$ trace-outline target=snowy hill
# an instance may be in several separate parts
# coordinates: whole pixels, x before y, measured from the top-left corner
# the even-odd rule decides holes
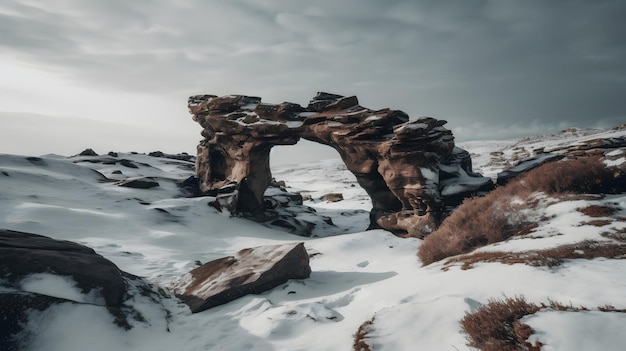
[[[622,350],[626,337],[622,331],[626,313],[598,311],[596,307],[610,305],[618,309],[626,309],[626,260],[621,258],[568,259],[555,266],[477,262],[471,269],[443,260],[424,267],[416,255],[421,239],[402,239],[382,230],[364,231],[368,224],[369,198],[338,159],[273,169],[275,179],[284,180],[289,189],[312,197],[304,204],[317,210],[316,216],[331,217],[335,229],[319,225],[313,232],[316,237],[306,238],[223,213],[208,205],[213,199],[208,197],[187,198],[176,182],[194,174],[192,162],[120,152],[116,157],[101,157],[97,162],[90,156],[63,157],[56,155],[33,157],[0,154],[0,228],[35,233],[87,245],[126,271],[167,289],[173,281],[201,263],[225,256],[247,247],[304,241],[311,258],[311,278],[291,281],[261,295],[251,295],[194,315],[172,295],[158,303],[137,297],[134,305],[147,318],[126,331],[116,326],[106,308],[87,304],[60,304],[41,312],[31,311],[22,342],[31,350],[349,350],[353,345],[355,332],[365,323],[364,337],[371,350],[470,350],[460,323],[466,313],[475,311],[492,299],[521,296],[537,304],[550,301],[586,307],[591,311],[543,311],[525,319],[534,330],[533,339],[543,343],[542,350]],[[605,238],[602,233],[623,233],[626,227],[626,194],[568,199],[545,205],[544,216],[531,233],[479,249],[483,251],[524,251]],[[505,167],[540,151],[559,150],[587,140],[626,137],[626,129],[607,130],[572,130],[556,135],[505,141],[463,143],[459,145],[472,153],[475,170],[493,177]],[[61,297],[80,294],[70,281],[55,285],[50,277],[35,277],[21,288]],[[150,189],[123,188],[105,179],[120,180],[131,177],[150,177],[160,185]],[[593,217],[576,210],[594,205],[616,208],[611,216]],[[343,193],[344,201],[326,202],[319,199],[326,193]],[[616,151],[610,156],[612,165],[624,164],[626,154]],[[605,226],[588,224],[593,220],[604,220]],[[10,289],[0,284],[0,293]]]

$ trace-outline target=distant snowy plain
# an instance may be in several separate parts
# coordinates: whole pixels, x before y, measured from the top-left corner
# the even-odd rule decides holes
[[[81,161],[81,157],[42,156],[40,161],[14,155],[0,155],[0,227],[40,234],[87,245],[125,270],[166,288],[176,279],[196,266],[196,261],[205,262],[232,254],[246,247],[303,241],[311,257],[311,278],[291,281],[263,294],[248,296],[194,315],[173,296],[157,303],[137,295],[132,303],[146,318],[147,322],[133,322],[134,328],[126,332],[113,324],[113,317],[97,303],[97,296],[82,296],[70,278],[39,274],[22,283],[22,289],[88,302],[80,305],[60,304],[42,312],[31,312],[26,329],[30,334],[29,349],[50,351],[101,350],[350,350],[358,326],[374,317],[368,341],[373,350],[470,350],[459,322],[467,312],[474,311],[490,299],[523,295],[530,302],[556,301],[591,308],[607,304],[626,309],[626,260],[570,260],[557,268],[533,267],[522,264],[480,263],[468,271],[439,262],[423,267],[416,255],[421,239],[402,239],[382,230],[366,231],[370,200],[339,160],[275,167],[273,177],[286,182],[291,191],[300,191],[313,197],[304,204],[315,208],[318,214],[331,217],[337,228],[333,233],[313,231],[317,237],[305,238],[220,212],[207,205],[213,198],[185,198],[174,182],[194,174],[188,163],[138,154],[119,154],[141,166],[136,169]],[[546,312],[529,317],[527,321],[537,332],[531,337],[544,343],[543,350],[623,350],[626,344],[626,313]],[[552,219],[540,222],[535,232],[481,250],[522,250],[551,247],[587,239],[600,239],[602,228],[583,224],[591,219],[574,209],[590,204],[617,203],[622,218],[626,218],[626,193],[593,200],[564,201],[546,208]],[[580,131],[568,137],[547,136],[520,140],[468,143],[459,145],[473,154],[475,170],[493,177],[514,154],[512,145],[530,150],[553,147],[592,136],[623,132]],[[161,187],[150,189],[132,189],[101,182],[92,168],[112,179],[146,175],[157,179]],[[318,200],[323,194],[342,192],[344,201],[329,203]],[[626,221],[612,221],[612,228],[625,228]]]

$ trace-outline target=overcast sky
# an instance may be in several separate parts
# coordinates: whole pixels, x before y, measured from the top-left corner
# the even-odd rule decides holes
[[[622,0],[460,0],[456,1],[424,0],[237,0],[219,1],[197,0],[26,0],[2,0],[0,10],[0,152],[39,154],[52,152],[69,155],[91,146],[99,151],[136,151],[195,152],[200,130],[187,111],[187,96],[198,94],[244,94],[261,96],[265,102],[291,101],[305,105],[318,90],[359,97],[361,105],[372,108],[389,107],[406,111],[412,118],[425,115],[445,119],[458,140],[500,139],[553,132],[569,127],[613,127],[626,122],[626,2]]]

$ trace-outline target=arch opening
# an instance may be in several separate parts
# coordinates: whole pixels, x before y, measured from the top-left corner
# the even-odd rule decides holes
[[[446,209],[468,196],[491,190],[493,186],[491,179],[474,174],[468,166],[469,153],[455,147],[452,132],[442,126],[447,122],[424,116],[411,122],[403,111],[386,109],[374,111],[360,106],[356,97],[344,97],[336,94],[318,93],[306,108],[293,103],[263,104],[260,98],[238,95],[219,97],[211,95],[192,96],[189,100],[190,111],[204,129],[202,133],[205,138],[198,147],[197,170],[201,190],[207,194],[217,193],[218,208],[225,208],[233,212],[250,213],[259,220],[266,217],[263,213],[267,206],[263,197],[272,180],[271,165],[290,164],[301,165],[316,154],[311,150],[323,148],[326,155],[331,152],[336,160],[338,153],[344,165],[371,200],[370,229],[383,228],[399,235],[424,236],[436,228]],[[290,145],[290,149],[280,148],[280,145]],[[294,145],[301,139],[306,139],[299,145]]]

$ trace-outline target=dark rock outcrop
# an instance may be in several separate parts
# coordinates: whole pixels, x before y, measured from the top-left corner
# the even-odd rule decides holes
[[[119,186],[141,189],[149,189],[160,186],[159,184],[154,178],[148,177],[135,177],[131,178],[128,178],[120,181],[115,184]]]
[[[182,277],[173,285],[173,289],[177,296],[187,304],[193,313],[200,312],[219,305],[227,303],[245,295],[261,293],[284,283],[290,279],[304,279],[310,276],[309,258],[303,243],[266,246],[244,249],[240,251],[234,256],[230,256],[209,262],[191,271]]]
[[[163,291],[147,283],[140,278],[122,271],[112,262],[99,255],[92,249],[74,242],[58,240],[35,234],[4,229],[0,229],[0,295],[0,350],[17,350],[25,348],[21,341],[16,335],[20,335],[28,321],[29,311],[42,311],[54,305],[63,303],[96,305],[107,309],[114,317],[115,324],[125,329],[133,328],[129,321],[145,321],[139,312],[126,302],[132,300],[137,293],[150,298],[153,302],[158,303],[158,299],[166,295]],[[45,295],[55,293],[54,289],[45,293],[28,291],[25,283],[34,274],[48,274],[57,276],[61,279],[70,279],[85,297],[82,301],[77,301],[64,297]]]
[[[496,183],[501,186],[506,184],[512,179],[535,168],[547,163],[560,160],[564,158],[564,155],[555,154],[549,153],[543,153],[522,160],[514,166],[507,169],[497,174],[497,179]]]
[[[193,161],[195,157],[184,152],[176,154],[170,154],[164,153],[160,151],[149,152],[148,156],[155,157],[171,159],[183,161],[189,161],[187,162]]]
[[[39,294],[22,292],[4,292],[0,294],[0,350],[5,351],[18,351],[25,348],[20,339],[24,339],[24,335],[20,335],[27,321],[27,316],[26,311],[31,310],[42,311],[56,304],[65,303],[73,303],[72,301]],[[17,338],[18,334],[22,338]]]
[[[68,241],[62,241],[39,235],[9,230],[0,229],[0,275],[9,284],[17,284],[25,277],[34,273],[48,273],[72,278],[83,293],[88,293],[94,289],[99,291],[107,306],[120,306],[126,291],[126,284],[122,272],[112,262],[97,254],[93,249]]]
[[[98,156],[98,155],[93,149],[89,148],[82,151],[82,152],[77,155],[81,156]]]
[[[344,97],[336,94],[318,93],[305,108],[294,103],[265,104],[257,97],[235,95],[219,97],[209,94],[189,97],[189,108],[195,121],[203,127],[203,140],[199,143],[196,167],[202,193],[217,197],[216,207],[253,218],[264,211],[263,193],[272,180],[269,164],[269,152],[274,145],[293,145],[301,138],[321,143],[334,148],[371,198],[373,206],[370,216],[370,228],[383,228],[400,235],[423,236],[436,228],[449,207],[459,203],[463,197],[491,189],[492,181],[472,172],[469,154],[455,147],[452,132],[442,126],[447,122],[429,117],[423,117],[410,122],[407,113],[391,109],[373,110],[360,106],[356,97]],[[455,179],[463,183],[462,196],[453,191]],[[443,177],[440,171],[443,167],[448,168]]]

